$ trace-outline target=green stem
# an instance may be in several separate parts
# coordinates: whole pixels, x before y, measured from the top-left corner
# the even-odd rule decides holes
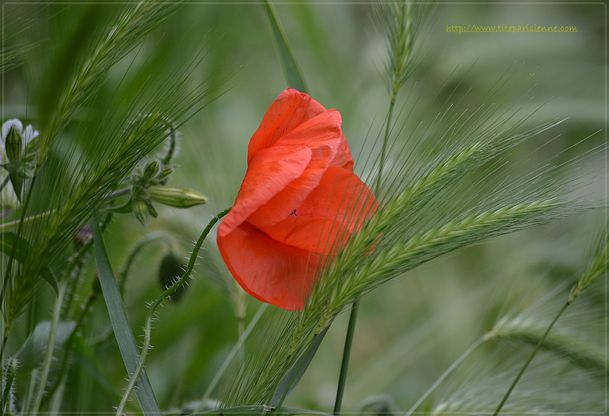
[[[44,218],[53,213],[49,211],[50,212],[45,212],[38,214],[33,215],[23,218],[23,222],[21,219],[7,222],[0,224],[0,232],[2,232],[13,229],[17,227],[22,223],[27,224],[35,221],[39,219]]]
[[[507,401],[515,387],[518,383],[535,356],[541,348],[545,340],[553,327],[560,317],[571,303],[568,300],[558,312],[550,324],[547,328],[544,334],[522,367],[510,386],[497,407],[492,416],[497,416],[501,411],[504,405]]]
[[[139,362],[133,373],[130,377],[128,385],[117,408],[116,415],[121,416],[133,389],[144,366],[150,346],[152,324],[156,310],[166,299],[172,295],[187,282],[194,269],[199,252],[207,236],[215,224],[230,211],[229,207],[214,216],[201,233],[193,248],[186,270],[178,280],[177,280],[158,297],[152,304],[145,324],[144,333],[144,343],[141,350]]]
[[[337,390],[334,408],[334,414],[338,415],[340,412],[348,370],[349,362],[359,306],[359,298],[356,298],[353,303],[350,315],[344,347]],[[383,140],[379,162],[379,171],[376,182],[374,192],[377,196],[382,186],[382,177],[387,149],[387,145],[390,131],[397,93],[394,89],[391,93],[388,114],[384,131]]]
[[[352,346],[359,307],[359,301],[357,298],[353,304],[350,315],[344,347],[339,379],[333,413],[335,415],[339,415],[340,413],[346,381],[351,350]]]
[[[98,296],[98,292],[92,291],[85,302],[81,307],[81,310],[74,327],[67,340],[64,348],[65,350],[60,365],[57,378],[54,384],[48,390],[47,398],[52,396],[63,382],[67,371],[70,352],[78,331],[81,328],[85,318],[92,306]],[[43,399],[43,404],[46,402]]]
[[[145,248],[150,244],[159,241],[165,242],[169,248],[171,245],[171,241],[168,235],[160,233],[150,233],[144,238],[136,243],[136,244],[131,250],[122,268],[118,273],[117,279],[121,296],[124,295],[127,279],[130,271],[137,257],[141,252]]]
[[[11,411],[11,391],[16,374],[17,370],[18,364],[17,360],[13,358],[8,360],[7,366],[8,374],[5,379],[5,383],[4,390],[2,394],[2,400],[0,408],[0,414],[4,414],[6,411],[9,415]]]
[[[16,227],[20,227],[21,224],[27,224],[46,217],[54,213],[54,211],[52,210],[25,217],[18,220],[10,221],[0,224],[0,232],[8,231]],[[106,198],[106,202],[107,201],[129,194],[131,191],[131,187],[127,187],[113,192]]]
[[[51,324],[49,331],[48,344],[43,363],[42,370],[33,406],[31,410],[31,414],[37,414],[39,411],[45,391],[46,386],[54,353],[55,340],[58,324],[60,319],[63,300],[66,288],[65,282],[62,282],[59,287],[58,293],[53,312]]]
[[[391,94],[390,99],[388,114],[384,131],[384,135],[381,149],[381,153],[379,159],[379,170],[375,186],[375,195],[381,190],[382,182],[382,177],[383,175],[389,137],[395,104],[397,95],[397,91],[393,90]]]
[[[449,375],[453,373],[455,369],[459,367],[481,344],[485,342],[487,338],[483,336],[481,337],[468,347],[466,351],[451,364],[449,368],[445,370],[445,371],[411,407],[406,413],[405,416],[409,416],[413,415],[418,408],[435,390]]]

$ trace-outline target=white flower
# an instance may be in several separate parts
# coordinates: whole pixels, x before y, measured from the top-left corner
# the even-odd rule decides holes
[[[13,127],[16,129],[20,136],[23,136],[23,126],[22,122],[18,119],[10,119],[6,121],[5,121],[3,125],[2,126],[2,135],[0,139],[3,147],[5,143],[5,141],[10,131]]]
[[[26,146],[33,140],[39,136],[39,131],[35,130],[32,126],[33,125],[28,125],[25,129],[23,136],[24,141],[24,145]]]
[[[15,129],[23,139],[23,147],[27,146],[30,142],[39,136],[39,132],[32,127],[32,125],[27,125],[24,130],[23,123],[18,119],[9,119],[3,123],[2,128],[2,134],[0,138],[1,145],[4,147],[6,139],[12,127]]]

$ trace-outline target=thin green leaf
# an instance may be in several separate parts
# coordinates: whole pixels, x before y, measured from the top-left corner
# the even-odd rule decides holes
[[[103,296],[107,307],[112,326],[124,364],[129,374],[135,372],[140,359],[138,354],[134,336],[129,326],[118,288],[107,254],[96,216],[92,222],[96,260],[98,273]],[[136,391],[137,396],[144,414],[148,415],[159,414],[160,410],[144,368],[137,377],[139,387]]]
[[[296,89],[300,91],[306,92],[307,90],[303,75],[296,61],[287,41],[287,38],[278,18],[273,6],[268,0],[265,0],[264,5],[272,28],[277,50],[288,86]]]
[[[314,336],[311,343],[298,359],[293,366],[280,382],[275,392],[271,401],[271,406],[274,408],[280,406],[289,392],[295,387],[302,377],[310,364],[329,328],[329,326],[322,331]]]

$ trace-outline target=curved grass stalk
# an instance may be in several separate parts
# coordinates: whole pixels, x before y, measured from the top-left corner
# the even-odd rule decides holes
[[[476,349],[488,339],[485,337],[480,337],[465,350],[440,376],[411,407],[405,414],[405,416],[412,416],[414,413],[421,405],[436,389],[439,385],[445,381],[447,377],[451,375]]]
[[[600,351],[596,351],[586,344],[566,334],[558,332],[546,335],[545,340],[543,335],[548,328],[535,325],[531,325],[516,318],[508,323],[500,323],[497,328],[490,331],[487,335],[488,340],[514,340],[535,346],[539,345],[542,338],[544,341],[540,348],[558,355],[567,357],[576,365],[586,370],[594,370],[595,373],[604,378],[606,371],[604,360]]]
[[[464,246],[492,237],[519,230],[532,225],[544,222],[556,216],[555,211],[564,206],[555,200],[541,200],[504,207],[475,214],[432,228],[425,232],[416,234],[404,242],[399,242],[386,248],[362,265],[353,263],[351,253],[345,257],[344,263],[332,265],[320,279],[320,284],[314,289],[314,293],[311,297],[315,305],[310,305],[311,309],[325,309],[325,319],[318,324],[326,326],[335,314],[339,312],[348,300],[394,277],[434,258]],[[327,287],[334,282],[335,287]],[[339,276],[346,276],[342,281]]]
[[[350,314],[348,324],[340,370],[339,380],[334,404],[333,415],[339,415],[341,410],[343,396],[346,383],[348,368],[352,346],[359,307],[359,298],[356,298],[352,305]]]
[[[353,261],[351,254],[358,252],[351,245],[346,246],[346,260],[340,260],[324,270],[312,292],[303,312],[294,316],[286,326],[281,343],[275,343],[265,365],[256,372],[255,376],[238,382],[231,398],[231,403],[268,403],[287,372],[305,351],[311,341],[310,337],[326,330],[338,313],[356,297],[382,283],[441,255],[473,243],[545,222],[564,214],[565,205],[553,200],[542,200],[512,205],[471,214],[416,234],[405,241],[390,238],[391,245],[368,253],[361,261]],[[379,235],[374,229],[372,235]]]
[[[199,252],[207,236],[215,224],[225,215],[229,212],[230,208],[228,208],[215,215],[209,222],[200,235],[195,244],[188,263],[187,268],[180,278],[178,279],[158,297],[151,304],[149,313],[147,317],[144,329],[144,343],[141,349],[140,358],[136,367],[129,379],[128,385],[117,408],[116,415],[121,416],[143,368],[150,348],[150,343],[152,324],[156,310],[166,299],[172,295],[186,283],[194,269]]]
[[[562,308],[561,308],[545,331],[543,335],[539,340],[533,351],[525,362],[521,368],[505,394],[502,398],[496,409],[493,414],[493,416],[498,415],[510,396],[513,390],[516,386],[539,350],[540,350],[546,338],[557,321],[567,308],[569,305],[569,303],[565,303]]]
[[[65,351],[59,367],[58,374],[55,382],[48,390],[48,394],[47,398],[43,400],[43,405],[49,396],[50,397],[58,390],[61,384],[65,382],[65,378],[67,374],[68,364],[71,349],[78,330],[82,327],[84,320],[98,296],[98,292],[92,290],[87,299],[81,307],[76,323],[65,344]]]
[[[492,416],[497,416],[501,411],[516,386],[532,361],[544,344],[549,334],[556,323],[565,311],[574,301],[578,297],[598,278],[606,274],[609,267],[609,229],[605,229],[604,242],[600,244],[596,254],[591,263],[587,269],[574,286],[570,293],[568,298],[564,304],[554,317],[537,343],[534,349],[529,356],[510,385],[494,412]],[[590,361],[587,356],[586,359],[578,362],[589,365]],[[603,363],[604,374],[602,379],[606,380],[606,363]],[[556,343],[551,343],[549,347],[556,347]]]
[[[67,286],[65,282],[61,282],[58,289],[58,294],[56,299],[50,328],[47,349],[44,358],[37,390],[31,410],[31,413],[36,414],[39,412],[46,386],[54,353],[55,339],[58,325],[60,318],[63,301]]]
[[[445,161],[400,194],[383,212],[389,214],[374,217],[354,239],[353,245],[359,245],[363,253],[373,242],[371,238],[378,234],[370,234],[365,228],[378,230],[384,228],[382,224],[390,224],[399,214],[404,207],[413,202],[425,200],[425,196],[431,196],[439,184],[454,177],[456,172],[484,148],[479,143],[475,144]],[[343,354],[333,414],[338,415],[340,411],[347,374],[349,361],[359,306],[359,300],[357,297],[353,303],[350,314]],[[384,152],[388,139],[392,112],[395,100],[391,100],[383,144],[383,150],[380,158],[379,173],[376,184],[375,195],[379,192],[381,185],[381,177],[383,168]],[[365,242],[357,242],[358,238]],[[397,209],[392,209],[393,205]]]
[[[44,406],[51,396],[52,397],[63,382],[66,374],[70,352],[71,348],[77,332],[81,327],[85,318],[97,297],[98,293],[93,289],[82,306],[74,327],[65,344],[64,352],[56,379],[54,383],[48,390],[48,393],[43,400],[42,405]],[[93,245],[93,239],[89,239],[70,259],[70,277],[77,273],[82,274],[84,258],[87,254]],[[101,226],[101,230],[104,231],[112,220],[113,214],[107,214]],[[65,309],[69,312],[73,298],[73,292],[65,302]]]

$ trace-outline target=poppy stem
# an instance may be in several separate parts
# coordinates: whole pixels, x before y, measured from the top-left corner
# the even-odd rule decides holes
[[[230,211],[231,208],[227,208],[214,216],[203,230],[195,243],[187,266],[182,275],[170,286],[163,291],[151,304],[144,328],[144,340],[137,365],[130,377],[128,385],[117,408],[116,415],[122,415],[131,394],[134,389],[142,371],[143,371],[145,363],[150,347],[152,325],[157,308],[187,282],[194,269],[198,256],[200,250],[205,240],[215,224]]]

